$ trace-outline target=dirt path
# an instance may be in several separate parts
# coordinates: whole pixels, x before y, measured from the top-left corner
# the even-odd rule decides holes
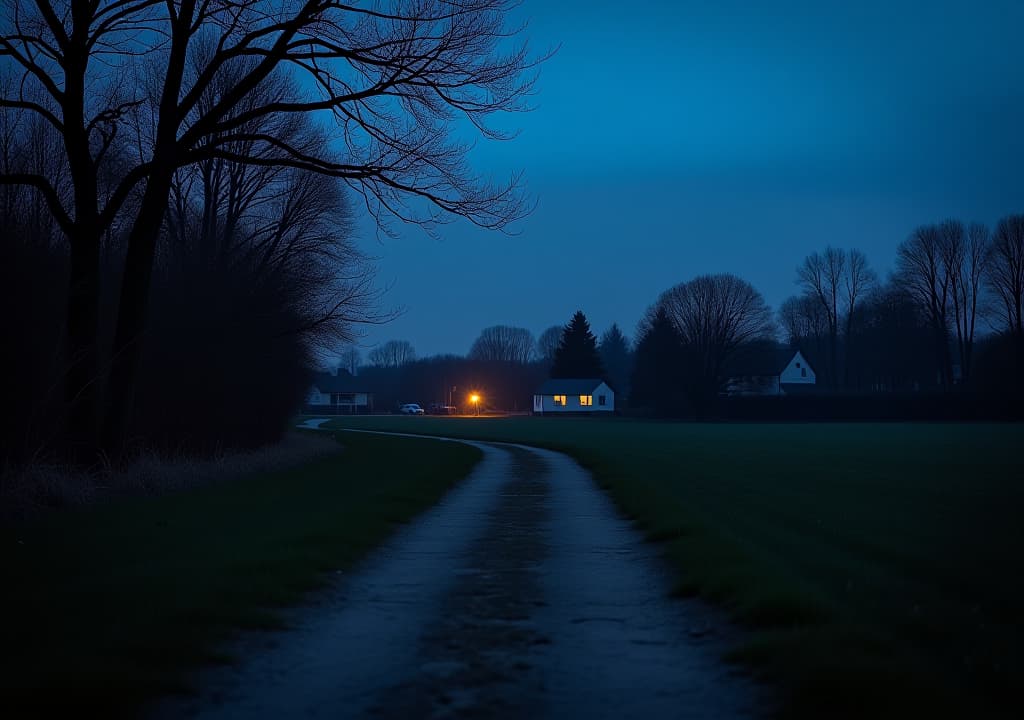
[[[727,629],[716,615],[699,604],[669,599],[667,580],[653,546],[643,543],[581,468],[564,455],[525,447],[472,443],[486,454],[472,475],[437,506],[406,527],[313,606],[291,612],[289,632],[248,635],[234,650],[243,663],[206,672],[198,678],[202,691],[197,697],[166,702],[156,709],[155,717],[250,718],[442,718],[453,717],[726,718],[766,716],[763,692],[720,662]]]

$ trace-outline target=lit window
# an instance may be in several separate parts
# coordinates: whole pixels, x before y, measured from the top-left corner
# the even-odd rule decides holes
[[[598,402],[599,406],[605,406],[606,404],[606,396],[604,395],[599,395],[598,398]]]
[[[590,395],[580,395],[580,406],[593,406],[593,397]]]
[[[566,404],[566,395],[553,395],[554,405],[558,405],[565,406]]]

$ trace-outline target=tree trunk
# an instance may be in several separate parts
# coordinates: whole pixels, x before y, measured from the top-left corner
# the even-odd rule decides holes
[[[154,174],[149,181],[129,237],[122,280],[103,427],[103,448],[116,458],[123,453],[128,435],[142,350],[156,247],[167,204],[171,181],[169,173]]]
[[[88,23],[80,14],[85,6],[75,7],[74,51],[66,62],[80,70],[66,73],[65,88],[62,110],[66,127],[63,138],[73,190],[75,212],[73,225],[68,235],[70,250],[70,267],[66,314],[67,373],[64,385],[64,394],[68,412],[65,433],[72,461],[90,467],[97,459],[101,382],[98,346],[100,289],[100,240],[96,170],[85,122],[85,78],[86,55],[82,29]]]

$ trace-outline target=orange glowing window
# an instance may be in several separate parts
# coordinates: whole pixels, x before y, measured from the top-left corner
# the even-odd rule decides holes
[[[593,406],[593,395],[580,395],[580,406]]]
[[[554,405],[558,405],[565,406],[566,404],[566,395],[553,395]]]

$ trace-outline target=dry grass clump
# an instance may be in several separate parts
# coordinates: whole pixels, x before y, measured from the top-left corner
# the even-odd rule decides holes
[[[209,457],[197,457],[185,454],[170,456],[149,451],[141,451],[131,463],[122,468],[107,466],[91,473],[70,465],[38,460],[21,467],[0,469],[0,525],[23,522],[49,510],[93,504],[124,495],[156,495],[267,472],[286,470],[340,451],[338,443],[331,436],[291,432],[279,443],[245,451],[223,451]]]

